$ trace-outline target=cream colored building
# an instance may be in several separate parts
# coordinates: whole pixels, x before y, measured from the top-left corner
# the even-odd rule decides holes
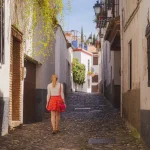
[[[121,85],[121,93],[122,99],[121,104],[122,110],[121,115],[134,127],[135,127],[150,149],[150,147],[150,104],[150,59],[149,53],[150,45],[150,39],[149,41],[150,33],[150,22],[149,24],[150,16],[149,10],[150,8],[150,0],[121,0],[120,3],[120,13],[121,21],[120,19],[121,27],[121,66],[122,70]]]
[[[101,75],[100,72],[101,66],[100,62],[101,63],[100,59],[99,59],[101,55],[100,54],[99,48],[97,48],[93,45],[90,45],[89,43],[88,48],[88,52],[91,52],[93,55],[93,59],[91,69],[92,73],[93,71],[94,76],[92,78],[91,84],[92,88],[91,86],[91,91],[92,93],[96,93],[100,92]]]

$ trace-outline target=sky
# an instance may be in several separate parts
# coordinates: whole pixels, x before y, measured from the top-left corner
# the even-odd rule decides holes
[[[95,16],[93,6],[95,5],[96,1],[97,0],[71,0],[71,12],[64,14],[64,31],[79,30],[77,31],[81,32],[81,27],[83,27],[84,36],[85,34],[87,39],[91,33],[97,33],[95,28],[96,24],[93,21]]]

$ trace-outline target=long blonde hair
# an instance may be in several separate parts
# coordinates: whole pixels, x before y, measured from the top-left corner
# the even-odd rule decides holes
[[[58,76],[55,74],[53,74],[51,78],[52,82],[52,86],[55,87],[58,79]]]

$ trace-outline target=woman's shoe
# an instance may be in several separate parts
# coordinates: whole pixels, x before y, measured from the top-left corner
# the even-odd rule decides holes
[[[56,129],[56,133],[59,133],[60,132],[59,128],[57,131]]]
[[[54,130],[53,129],[52,134],[56,134],[56,130]]]

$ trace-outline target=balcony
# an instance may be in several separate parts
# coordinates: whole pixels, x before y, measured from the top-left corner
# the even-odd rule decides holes
[[[105,28],[107,24],[107,22],[109,22],[114,18],[118,17],[119,15],[119,0],[103,0],[105,1],[101,1],[100,4],[97,0],[97,2],[93,8],[94,8],[96,16],[95,23],[96,21],[96,28]]]

